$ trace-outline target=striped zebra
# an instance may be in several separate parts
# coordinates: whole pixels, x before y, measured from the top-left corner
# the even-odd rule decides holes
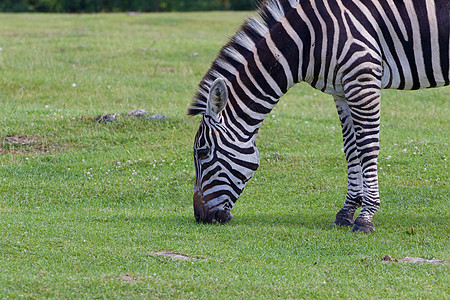
[[[232,217],[230,211],[259,164],[259,155],[255,143],[258,130],[262,123],[281,97],[296,83],[305,81],[315,88],[333,96],[342,127],[345,156],[348,164],[348,190],[343,208],[336,215],[335,224],[343,226],[353,226],[352,231],[370,232],[375,229],[371,219],[380,206],[377,169],[377,160],[379,148],[380,108],[380,91],[387,88],[405,90],[444,86],[449,84],[449,0],[270,0],[264,2],[259,9],[259,18],[249,18],[222,49],[199,85],[199,89],[189,110],[190,115],[203,115],[194,143],[194,159],[196,175],[193,199],[195,217],[198,222],[228,222]],[[361,212],[355,220],[354,213],[361,206]]]

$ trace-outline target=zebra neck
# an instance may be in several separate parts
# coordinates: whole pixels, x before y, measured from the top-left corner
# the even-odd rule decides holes
[[[239,137],[240,142],[253,140],[255,138],[259,128],[264,120],[266,118],[277,103],[279,99],[266,95],[267,96],[260,95],[256,96],[244,85],[243,85],[241,80],[237,79],[235,81],[229,82],[228,86],[230,91],[227,105],[223,113],[223,117],[229,128],[231,126],[240,138]]]
[[[269,8],[279,2],[273,1],[267,3],[268,12],[262,10],[260,13],[266,23],[262,23],[259,19],[250,18],[235,35],[229,43],[223,47],[200,86],[200,95],[202,90],[206,91],[216,78],[225,78],[229,89],[229,100],[223,117],[235,126],[240,136],[253,139],[262,123],[283,95],[295,84],[306,79],[311,84],[313,83],[311,65],[311,40],[310,27],[305,22],[298,18],[298,11],[302,11],[299,3],[284,10],[279,6]],[[269,19],[269,11],[276,15],[276,20]]]

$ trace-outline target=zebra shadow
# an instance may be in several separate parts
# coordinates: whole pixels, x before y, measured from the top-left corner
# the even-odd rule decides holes
[[[311,230],[322,230],[326,231],[339,230],[349,230],[348,227],[333,226],[335,215],[334,211],[319,210],[314,212],[309,211],[280,213],[270,212],[246,213],[241,211],[235,213],[233,219],[228,223],[221,224],[217,223],[210,224],[198,223],[196,222],[193,214],[187,213],[141,217],[130,217],[128,222],[133,223],[148,223],[159,226],[175,227],[179,228],[197,226],[204,226],[208,228],[216,227],[220,230],[219,228],[239,229],[268,227],[303,228]],[[374,222],[378,232],[386,230],[391,231],[407,232],[420,230],[437,231],[446,230],[448,223],[446,219],[435,215],[417,215],[405,213],[400,213],[396,211],[382,211],[374,217]],[[123,222],[124,216],[112,216],[102,222]]]
[[[236,215],[228,225],[235,227],[258,227],[262,226],[273,227],[301,227],[314,230],[345,230],[350,228],[348,227],[334,226],[335,212],[317,212],[313,214],[307,213],[290,213],[280,214],[264,213],[252,215]],[[435,232],[439,232],[446,229],[448,225],[448,220],[437,215],[419,215],[405,214],[394,212],[381,212],[374,217],[374,222],[378,231],[386,230],[391,231],[406,232],[425,231],[429,233]]]
[[[284,227],[303,227],[313,229],[331,230],[333,228],[332,224],[334,220],[334,215],[327,212],[317,212],[313,214],[309,213],[282,213],[284,214],[276,213],[269,213],[247,214],[240,215],[236,214],[229,224],[231,226],[246,226],[250,227],[255,226]]]
[[[335,212],[329,211],[317,211],[313,213],[309,212],[275,213],[241,214],[235,214],[233,218],[229,223],[216,225],[240,228],[245,227],[298,227],[315,230],[345,230],[350,228],[333,225],[335,217]],[[417,215],[387,211],[388,212],[381,212],[374,217],[374,221],[378,231],[383,230],[407,232],[421,229],[435,231],[445,230],[448,225],[448,221],[438,215]],[[181,218],[190,223],[196,223],[193,217]]]
[[[328,230],[333,228],[332,224],[334,220],[334,214],[323,212],[325,213],[307,214],[301,214],[297,213],[287,214],[260,213],[256,214],[240,214],[236,213],[231,221],[227,223],[214,223],[210,224],[202,223],[197,223],[193,214],[186,215],[185,213],[178,215],[155,216],[141,217],[130,217],[128,222],[148,222],[154,224],[158,224],[170,227],[173,226],[183,227],[198,226],[208,226],[228,228],[257,227],[302,227]],[[124,217],[110,217],[108,222],[122,220]]]

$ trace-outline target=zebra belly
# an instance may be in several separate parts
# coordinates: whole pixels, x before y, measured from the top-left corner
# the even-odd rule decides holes
[[[429,1],[424,2],[404,1],[392,2],[388,10],[380,10],[380,14],[377,19],[379,39],[378,46],[383,62],[382,88],[409,90],[444,86],[449,84],[449,8],[445,0]]]
[[[450,83],[445,80],[441,70],[439,69],[433,70],[433,74],[427,73],[424,67],[422,68],[417,68],[417,72],[414,76],[410,73],[400,73],[397,68],[395,63],[388,63],[387,61],[383,61],[382,66],[383,71],[381,81],[381,89],[388,89],[413,90],[428,88],[445,86]],[[406,63],[402,65],[404,69],[407,69]]]
[[[435,80],[435,83],[431,84],[428,80],[427,82],[427,76],[419,77],[422,83],[418,86],[413,86],[414,82],[408,78],[403,81],[404,83],[402,88],[401,84],[402,80],[399,76],[393,76],[387,68],[383,68],[383,73],[381,83],[381,89],[386,89],[413,90],[438,87],[447,86],[449,83],[445,81],[442,77]]]

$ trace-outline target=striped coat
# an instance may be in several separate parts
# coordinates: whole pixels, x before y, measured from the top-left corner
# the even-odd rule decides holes
[[[348,165],[348,190],[343,208],[336,214],[335,225],[353,226],[354,231],[370,232],[375,229],[371,219],[380,206],[378,186],[377,161],[379,150],[380,103],[381,89],[389,88],[408,90],[449,85],[449,2],[445,0],[363,0],[359,1],[339,0],[271,0],[264,2],[259,11],[260,18],[249,18],[228,43],[224,46],[199,85],[199,89],[189,110],[190,115],[202,114],[203,118],[194,143],[194,160],[196,168],[196,178],[194,190],[194,210],[197,221],[210,222],[227,222],[232,218],[230,210],[259,165],[259,155],[254,142],[259,128],[266,117],[284,94],[296,83],[305,81],[315,88],[333,96],[342,126],[345,155]],[[363,207],[358,217],[354,220],[354,213],[358,207]]]

